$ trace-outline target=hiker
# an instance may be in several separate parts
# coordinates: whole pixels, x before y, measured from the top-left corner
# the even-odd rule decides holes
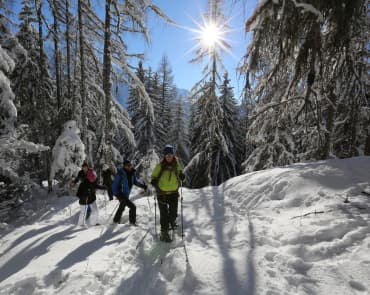
[[[114,177],[114,173],[112,169],[106,164],[104,164],[102,168],[102,173],[103,185],[107,187],[109,200],[113,200],[112,184],[113,184]]]
[[[78,221],[78,225],[99,225],[98,218],[99,220],[98,208],[96,204],[96,189],[107,189],[106,187],[97,184],[97,179],[96,174],[93,168],[89,168],[87,164],[84,162],[82,169],[78,174],[76,178],[73,182],[75,185],[80,180],[80,184],[77,193],[77,197],[79,198],[79,202],[81,209]]]
[[[160,220],[161,230],[160,241],[171,242],[168,232],[170,225],[173,230],[177,227],[176,220],[177,216],[179,192],[178,191],[180,185],[185,179],[182,167],[178,160],[175,156],[174,149],[171,145],[166,145],[163,152],[164,156],[163,160],[157,164],[152,173],[151,178],[151,183],[155,188],[157,193],[158,205],[160,213]]]
[[[124,210],[127,205],[130,208],[129,213],[129,223],[132,225],[136,225],[136,207],[134,203],[128,199],[131,191],[132,186],[135,185],[146,190],[147,188],[146,184],[138,180],[135,173],[136,170],[133,168],[131,163],[128,159],[123,162],[123,168],[118,169],[117,173],[114,179],[112,187],[113,195],[116,196],[120,203],[112,222],[120,223],[121,217]]]

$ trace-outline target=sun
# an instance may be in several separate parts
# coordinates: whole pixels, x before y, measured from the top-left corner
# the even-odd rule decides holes
[[[203,47],[210,49],[212,49],[218,44],[220,44],[221,39],[222,41],[222,36],[223,34],[220,28],[219,28],[213,23],[206,23],[201,29],[200,35],[200,39]]]
[[[177,26],[182,29],[186,30],[194,34],[194,37],[191,39],[196,42],[193,47],[186,51],[186,55],[194,51],[196,52],[196,57],[189,61],[192,63],[199,61],[208,55],[210,57],[214,56],[215,54],[218,55],[222,52],[225,52],[234,57],[229,44],[230,40],[227,39],[227,37],[230,33],[235,31],[230,29],[231,18],[225,18],[216,21],[208,18],[202,15],[202,21],[198,22],[190,17],[195,26],[193,27]]]
[[[226,36],[232,31],[229,29],[228,22],[231,20],[225,20],[223,23],[207,19],[202,17],[202,24],[195,22],[197,28],[189,30],[196,34],[195,40],[197,44],[193,47],[199,47],[206,52],[206,51],[210,53],[214,52],[218,50],[225,51],[231,54],[230,47],[226,38]]]

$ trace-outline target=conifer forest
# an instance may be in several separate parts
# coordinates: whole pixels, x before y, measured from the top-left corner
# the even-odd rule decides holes
[[[155,67],[147,66],[145,54],[130,51],[127,36],[136,35],[144,42],[154,43],[147,18],[155,16],[158,26],[177,26],[176,21],[153,0],[32,0],[12,1],[0,0],[0,220],[10,220],[13,211],[41,194],[65,190],[84,162],[95,168],[99,176],[104,164],[114,168],[121,165],[123,160],[130,159],[144,179],[157,161],[163,157],[162,150],[167,143],[173,145],[184,168],[187,188],[196,188],[219,185],[231,178],[245,173],[302,162],[370,155],[370,83],[369,78],[370,42],[370,2],[366,0],[257,0],[254,9],[243,21],[243,31],[252,37],[244,45],[244,54],[236,58],[235,69],[243,86],[241,94],[236,94],[222,58],[234,49],[226,37],[229,27],[228,7],[247,0],[205,0],[202,18],[216,30],[216,37],[206,44],[203,36],[196,40],[199,44],[188,62],[199,66],[200,79],[184,95],[174,81],[177,74],[172,65],[173,61],[164,53]],[[123,96],[119,89],[127,89]]]

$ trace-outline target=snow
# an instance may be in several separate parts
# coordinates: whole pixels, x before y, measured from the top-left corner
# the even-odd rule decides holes
[[[0,46],[0,109],[1,113],[0,120],[0,135],[9,135],[13,136],[15,132],[14,126],[16,119],[17,115],[17,111],[15,106],[13,102],[14,98],[14,94],[10,86],[10,82],[8,78],[4,73],[9,73],[13,71],[14,67],[14,62],[9,56],[5,50]]]
[[[64,125],[63,131],[56,141],[55,145],[52,151],[52,155],[53,159],[51,167],[50,180],[53,180],[58,172],[62,175],[63,178],[71,178],[74,173],[82,164],[86,156],[85,153],[85,147],[83,143],[80,138],[80,131],[75,121],[71,120],[72,121],[67,121]]]
[[[117,204],[116,200],[109,202],[106,193],[99,190],[97,204],[99,208],[101,225],[87,228],[76,226],[79,210],[78,199],[72,196],[50,197],[40,201],[24,220],[1,226],[0,254],[0,294],[270,294],[370,294],[370,219],[370,198],[360,193],[369,186],[370,174],[370,157],[360,157],[342,160],[336,159],[311,163],[304,163],[245,174],[231,179],[218,187],[208,187],[198,190],[183,189],[184,223],[185,237],[183,242],[178,234],[174,235],[175,241],[170,244],[161,243],[156,238],[154,227],[154,199],[143,195],[140,189],[134,189],[131,198],[137,206],[139,228],[128,225],[128,210],[123,213],[124,224],[112,225],[108,220]],[[189,260],[187,264],[184,246]],[[342,202],[348,197],[350,202]]]
[[[319,22],[324,22],[324,17],[322,13],[312,5],[307,3],[297,3],[297,1],[295,0],[291,0],[297,8],[303,8],[304,13],[305,12],[309,12],[317,15],[317,17]]]

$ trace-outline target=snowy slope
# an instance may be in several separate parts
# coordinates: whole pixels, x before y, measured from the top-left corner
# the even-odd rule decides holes
[[[118,201],[106,202],[107,196],[99,193],[98,200],[102,225],[86,229],[75,227],[79,208],[75,198],[69,196],[47,199],[35,214],[27,219],[24,225],[4,225],[1,231],[0,250],[0,294],[231,294],[341,294],[370,294],[370,198],[360,192],[370,184],[370,157],[362,157],[343,160],[332,160],[291,166],[246,174],[232,179],[220,186],[196,190],[184,189],[185,243],[189,262],[186,264],[186,256],[181,238],[177,233],[171,246],[155,240],[153,198],[142,196],[140,190],[133,190],[133,198],[137,206],[139,229],[126,225],[104,225]],[[124,211],[124,220],[128,221],[128,212]],[[350,203],[343,203],[348,196]]]

